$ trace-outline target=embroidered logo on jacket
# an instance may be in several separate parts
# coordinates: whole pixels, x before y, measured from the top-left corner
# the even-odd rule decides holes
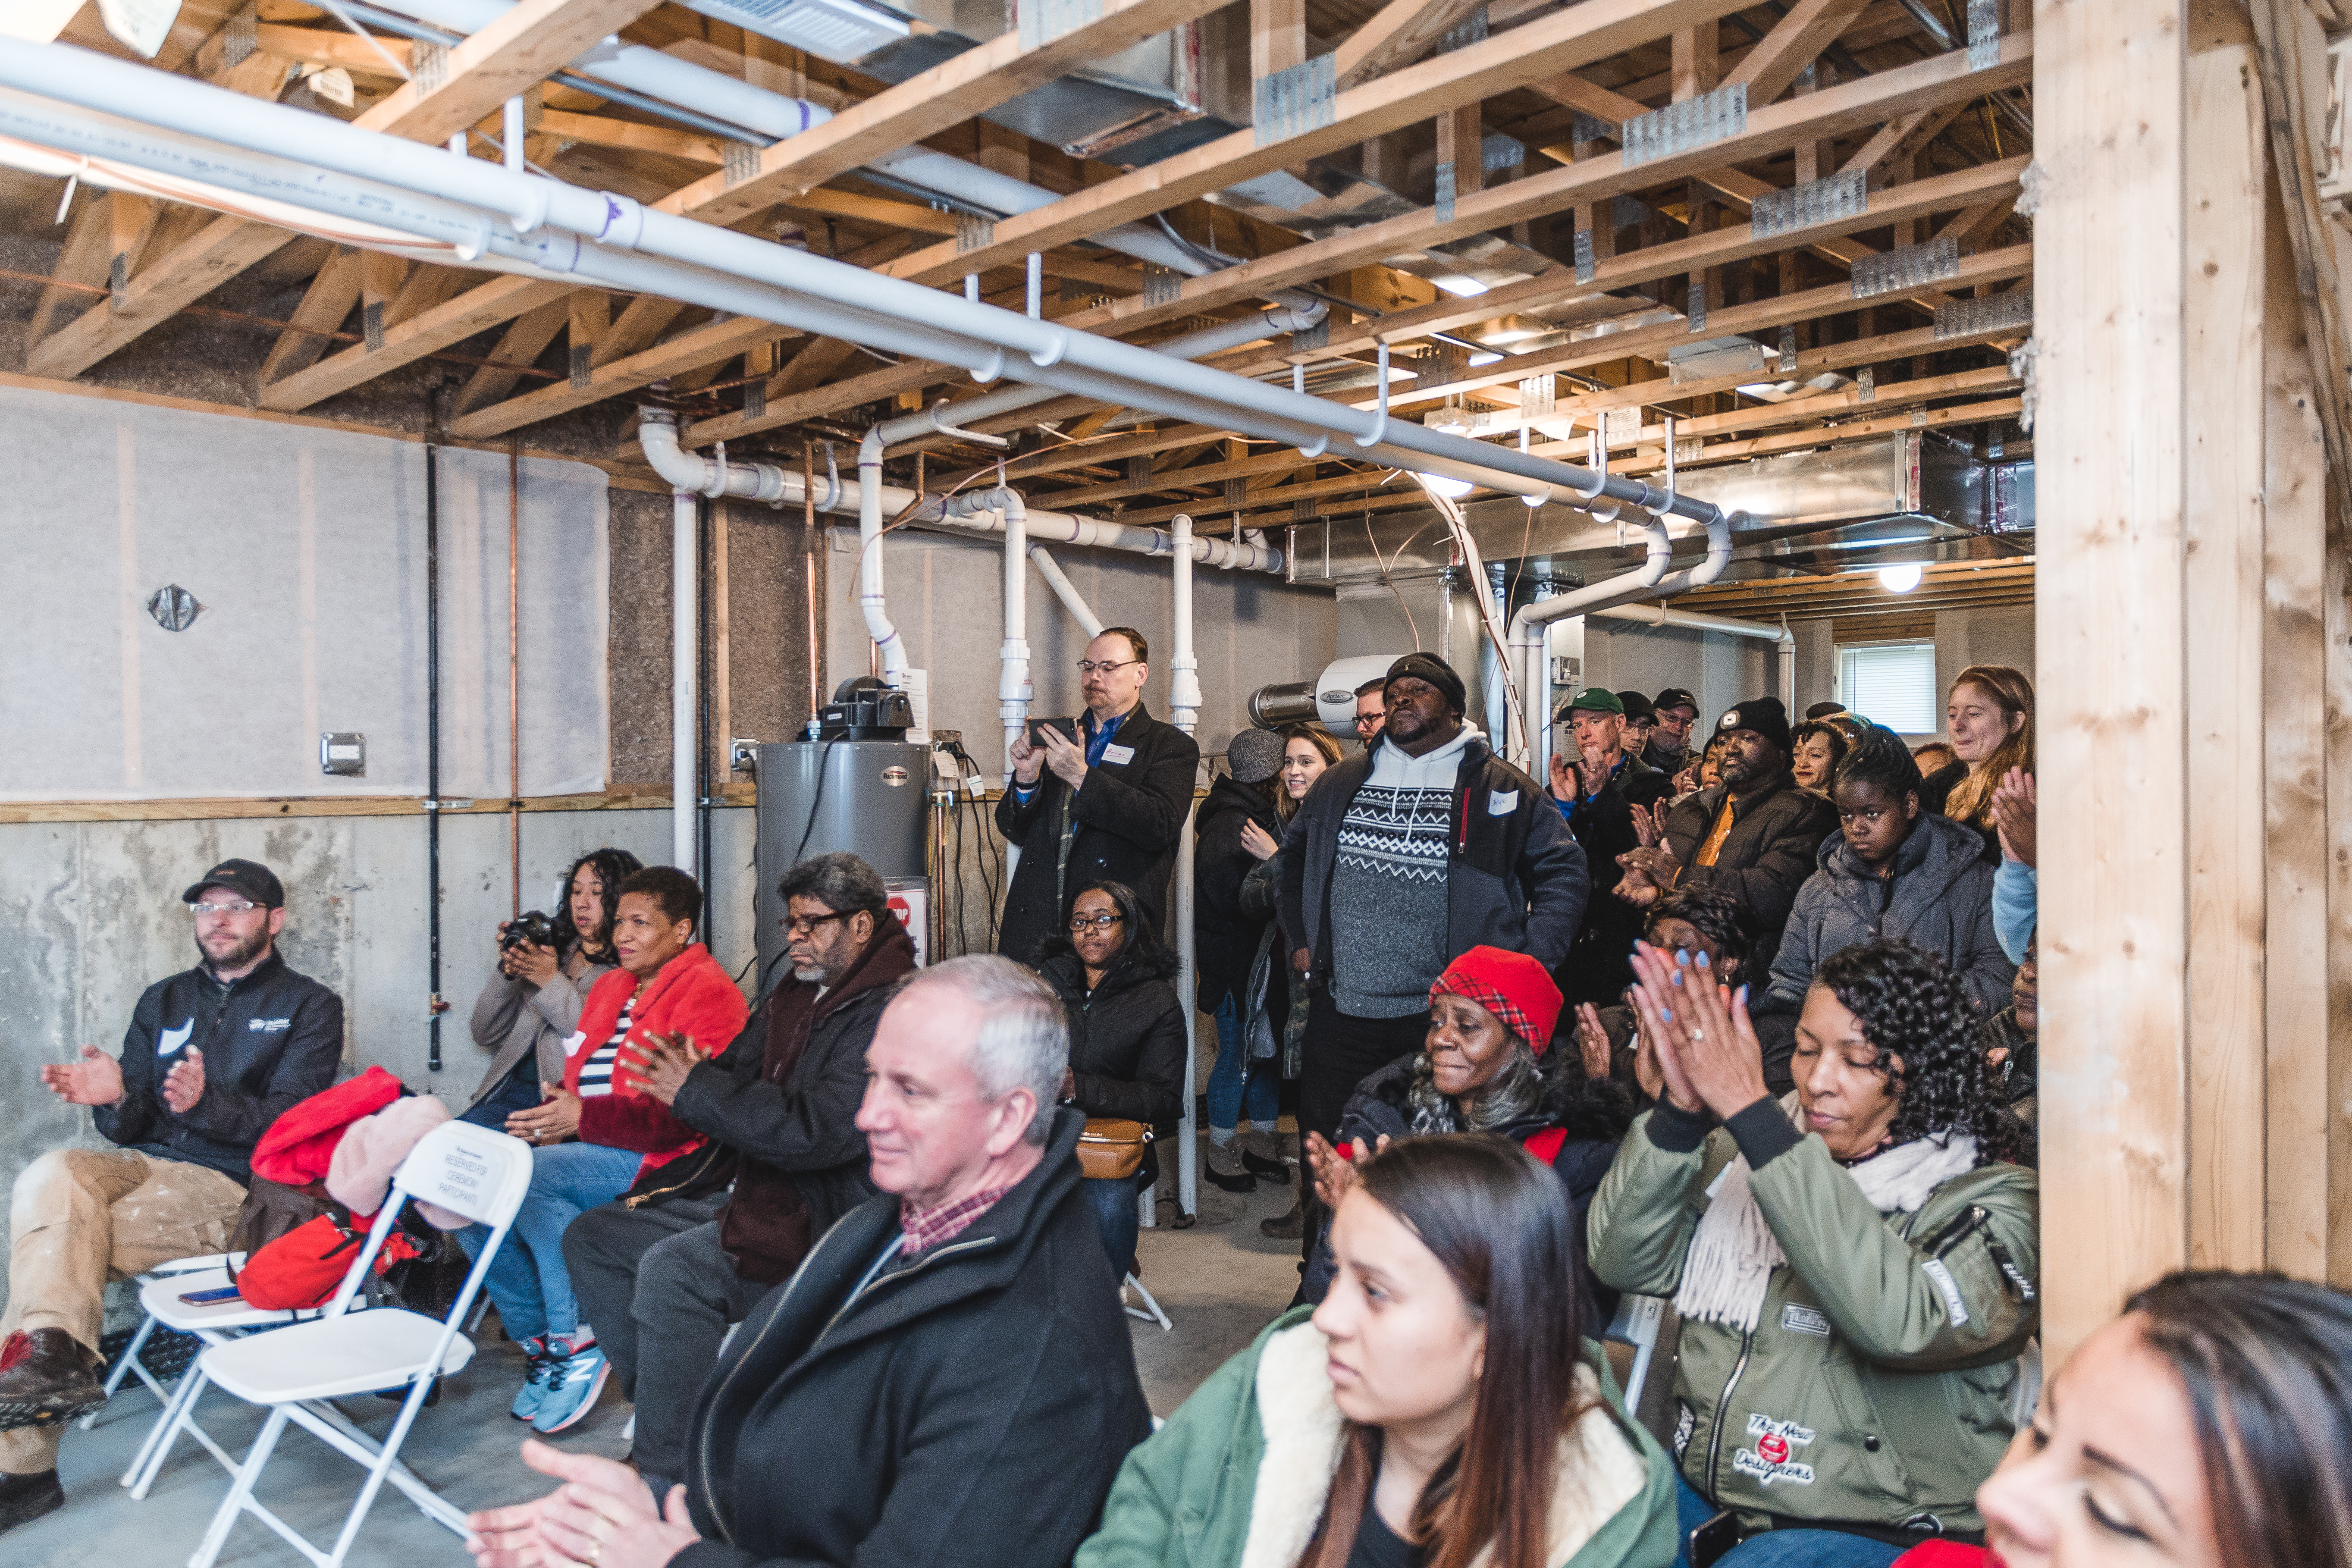
[[[1678,1460],[1683,1457],[1695,1432],[1696,1421],[1695,1412],[1689,1404],[1677,1401],[1679,1412],[1671,1445]]]
[[[1816,1475],[1811,1466],[1791,1459],[1793,1450],[1811,1446],[1817,1435],[1813,1429],[1751,1412],[1747,1422],[1747,1433],[1754,1441],[1754,1447],[1737,1450],[1732,1460],[1735,1472],[1747,1477],[1768,1488],[1777,1481],[1807,1486],[1812,1485]]]
[[[290,1026],[290,1017],[271,1019],[254,1018],[248,1021],[248,1030],[256,1032],[273,1033],[286,1031]]]
[[[160,1031],[157,1040],[156,1048],[158,1056],[169,1056],[186,1045],[192,1035],[194,1021],[191,1017],[179,1026]]]

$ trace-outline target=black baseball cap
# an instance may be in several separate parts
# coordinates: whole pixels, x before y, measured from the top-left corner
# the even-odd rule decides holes
[[[1654,700],[1654,711],[1661,713],[1676,707],[1690,707],[1695,716],[1701,710],[1699,702],[1691,692],[1685,689],[1668,688],[1658,692]]]
[[[280,879],[267,868],[254,861],[233,858],[217,864],[184,892],[183,902],[194,904],[205,889],[216,886],[231,889],[257,905],[268,908],[283,908],[286,900]]]
[[[1628,722],[1655,722],[1656,715],[1654,705],[1647,696],[1637,690],[1629,689],[1617,692]]]

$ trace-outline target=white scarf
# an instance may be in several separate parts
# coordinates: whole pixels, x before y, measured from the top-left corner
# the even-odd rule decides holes
[[[1682,1318],[1719,1322],[1748,1333],[1757,1327],[1771,1271],[1788,1261],[1749,1188],[1749,1163],[1739,1154],[1724,1168],[1708,1190],[1709,1204],[1697,1224],[1686,1258],[1675,1305]],[[1939,1185],[1978,1165],[1976,1140],[1955,1132],[1940,1142],[1936,1136],[1917,1138],[1844,1168],[1868,1201],[1882,1214],[1916,1212]],[[1794,1126],[1801,1113],[1793,1093],[1782,1104]]]

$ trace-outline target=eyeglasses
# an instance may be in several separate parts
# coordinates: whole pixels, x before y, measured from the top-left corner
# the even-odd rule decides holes
[[[1385,711],[1367,714],[1358,714],[1353,721],[1354,726],[1359,729],[1379,724],[1385,719]]]
[[[1119,668],[1143,662],[1136,659],[1118,661],[1094,661],[1080,659],[1076,667],[1082,677],[1099,674],[1107,675]]]
[[[1118,912],[1105,912],[1091,917],[1080,915],[1072,917],[1068,923],[1068,931],[1075,934],[1081,934],[1090,929],[1106,932],[1113,926],[1120,922],[1124,917]]]
[[[820,926],[830,921],[844,920],[845,916],[840,911],[805,919],[787,918],[781,922],[789,938],[797,938],[812,934]]]
[[[193,918],[201,919],[208,915],[241,915],[261,907],[249,900],[237,900],[226,902],[196,902],[187,906]]]

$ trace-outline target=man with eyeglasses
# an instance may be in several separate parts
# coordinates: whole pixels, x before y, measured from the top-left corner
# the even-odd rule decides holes
[[[687,1434],[697,1392],[718,1358],[726,1332],[798,1266],[814,1239],[874,1193],[866,1139],[854,1121],[865,1089],[866,1056],[886,1003],[916,962],[907,928],[890,911],[882,877],[858,856],[838,851],[802,860],[779,883],[789,973],[781,977],[724,1053],[706,1058],[682,1040],[654,1037],[646,1049],[626,1048],[617,1067],[632,1087],[667,1104],[678,1119],[712,1140],[698,1170],[655,1173],[656,1188],[585,1212],[564,1231],[563,1253],[584,1321],[593,1323],[625,1394],[636,1401],[634,1460],[658,1497],[685,1474]]]
[[[1356,689],[1354,726],[1356,738],[1360,746],[1368,752],[1382,731],[1385,721],[1384,678],[1368,681]]]
[[[55,1467],[62,1425],[104,1402],[98,1347],[105,1285],[174,1258],[223,1251],[246,1194],[251,1152],[263,1131],[289,1106],[333,1084],[343,1047],[343,1005],[333,991],[289,967],[274,948],[286,920],[284,888],[272,871],[248,859],[226,859],[184,891],[201,963],[148,988],[136,1005],[119,1059],[86,1044],[74,1062],[40,1068],[41,1083],[68,1105],[90,1107],[97,1130],[119,1148],[54,1150],[30,1163],[14,1184],[8,1303],[0,1325],[0,1531],[51,1511],[64,1503]]]
[[[1192,737],[1151,717],[1139,699],[1150,674],[1148,643],[1131,627],[1108,627],[1088,643],[1077,668],[1086,708],[1077,743],[1043,725],[1034,745],[1025,732],[1008,749],[1014,771],[995,813],[998,829],[1023,852],[1004,901],[998,952],[1024,963],[1034,963],[1045,942],[1062,931],[1076,889],[1094,880],[1119,881],[1135,889],[1153,927],[1160,925],[1178,843],[1189,817],[1201,751]]]

